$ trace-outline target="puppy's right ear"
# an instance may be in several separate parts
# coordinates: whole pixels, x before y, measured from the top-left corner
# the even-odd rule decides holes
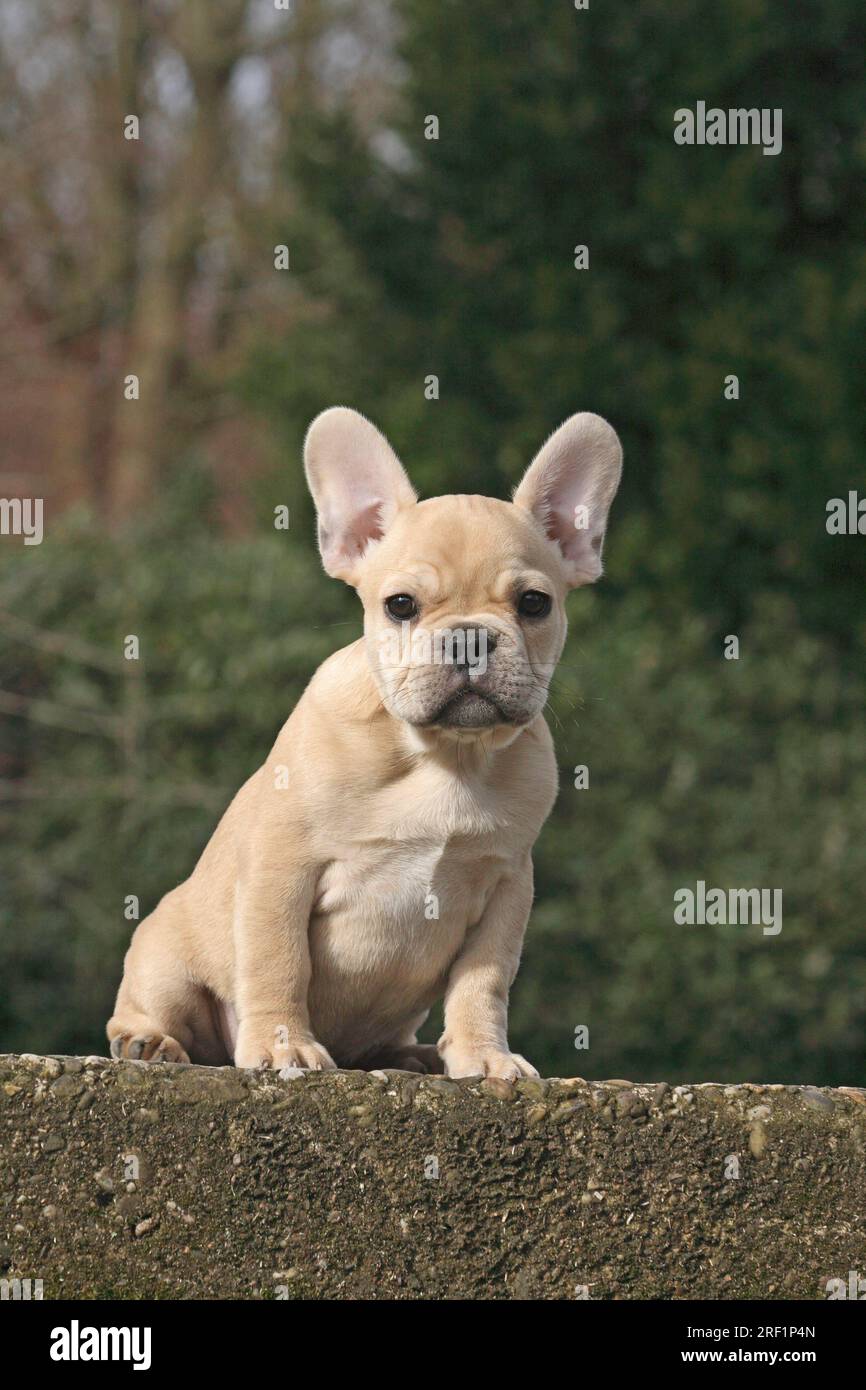
[[[354,586],[360,581],[360,566],[369,548],[383,537],[399,511],[415,504],[417,497],[400,463],[387,440],[366,417],[349,408],[334,407],[318,415],[309,428],[304,445],[304,463],[308,483],[317,509],[319,547],[325,572]]]

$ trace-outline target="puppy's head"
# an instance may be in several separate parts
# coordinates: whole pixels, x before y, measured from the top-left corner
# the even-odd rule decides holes
[[[366,418],[347,408],[333,408],[316,417],[305,442],[305,470],[317,509],[320,552],[326,572],[355,587],[364,605],[366,641],[371,667],[385,707],[392,715],[417,729],[464,739],[494,734],[497,742],[507,741],[540,712],[566,636],[565,598],[569,589],[598,579],[608,511],[620,480],[622,452],[615,430],[596,414],[582,413],[570,417],[548,440],[528,469],[511,503],[476,495],[445,496],[419,502],[400,463],[386,439]]]

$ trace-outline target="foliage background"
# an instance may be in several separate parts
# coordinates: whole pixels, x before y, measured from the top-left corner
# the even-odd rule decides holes
[[[506,495],[546,433],[576,408],[605,413],[624,438],[627,473],[612,519],[602,585],[571,599],[572,634],[550,705],[563,787],[537,851],[538,898],[512,1003],[512,1043],[549,1074],[862,1083],[866,997],[862,894],[866,883],[865,538],[826,535],[826,501],[863,485],[863,348],[865,320],[863,8],[849,0],[802,8],[777,0],[599,6],[578,13],[566,0],[313,2],[264,23],[260,6],[233,0],[214,14],[192,2],[142,5],[138,33],[123,32],[120,6],[83,4],[74,29],[51,4],[38,19],[0,3],[8,98],[0,118],[20,147],[45,95],[20,56],[26,40],[49,68],[60,41],[85,96],[103,85],[120,110],[132,90],[148,112],[132,169],[116,173],[130,255],[96,274],[113,223],[97,197],[79,213],[61,198],[35,262],[27,208],[57,196],[43,145],[34,144],[3,221],[2,307],[25,349],[0,371],[30,371],[50,403],[72,361],[102,423],[73,457],[74,430],[47,441],[18,422],[3,467],[37,474],[49,500],[44,545],[0,544],[0,977],[0,1048],[98,1052],[129,933],[122,900],[136,892],[144,913],[190,869],[230,795],[262,758],[316,663],[361,630],[355,598],[318,571],[299,449],[310,416],[335,401],[357,406],[387,430],[425,496],[452,489]],[[784,151],[674,145],[673,111],[702,99],[710,105],[782,107]],[[784,931],[674,925],[673,892],[702,878],[710,885],[782,888]],[[146,410],[131,429],[117,383],[142,360]],[[208,119],[223,133],[206,187],[190,187],[187,172],[210,151]],[[113,146],[104,133],[90,172],[108,185]],[[125,633],[140,634],[142,662],[121,661]],[[276,243],[290,246],[291,272],[272,269]],[[273,507],[291,506],[291,531],[274,531]],[[740,661],[722,659],[725,634],[740,635]],[[591,790],[574,790],[571,769],[589,764]],[[72,309],[100,302],[102,315],[82,326]],[[573,247],[590,246],[590,270],[574,270]],[[574,1052],[576,1025],[590,1027],[590,1051]],[[740,400],[723,398],[726,374],[740,376]],[[440,117],[439,141],[423,138],[429,113]],[[429,373],[440,377],[440,400],[424,398]]]

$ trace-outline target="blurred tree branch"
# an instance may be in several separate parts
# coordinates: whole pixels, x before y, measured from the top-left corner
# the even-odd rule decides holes
[[[11,384],[31,375],[41,392],[45,380],[76,365],[86,393],[82,438],[64,442],[92,503],[114,523],[138,514],[195,435],[224,416],[227,391],[240,366],[240,348],[250,340],[250,313],[266,305],[269,331],[278,333],[291,314],[292,288],[274,269],[273,251],[292,200],[284,175],[291,111],[311,97],[317,48],[330,25],[346,23],[371,0],[352,0],[347,6],[309,0],[296,13],[265,10],[253,0],[147,0],[131,3],[0,0],[0,172],[6,195],[0,218],[0,311],[6,346],[0,370]],[[124,377],[139,377],[139,399],[124,399]],[[126,117],[139,117],[139,140],[123,138]],[[38,345],[25,356],[17,345],[25,328]]]

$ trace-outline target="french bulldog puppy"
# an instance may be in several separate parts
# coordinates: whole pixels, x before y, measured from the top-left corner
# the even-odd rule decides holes
[[[364,606],[364,636],[324,661],[281,731],[266,762],[236,794],[190,878],[168,894],[134,932],[108,1034],[113,1056],[275,1068],[391,1067],[510,1079],[538,1073],[507,1041],[507,1005],[533,897],[532,847],[556,796],[557,772],[551,736],[542,713],[566,633],[565,599],[570,588],[597,580],[608,512],[620,480],[622,451],[615,431],[596,414],[574,414],[544,444],[509,503],[473,494],[419,500],[389,443],[364,416],[336,407],[314,420],[305,443],[306,476],[317,508],[319,545],[325,571],[355,588]],[[444,994],[446,1024],[437,1046],[418,1044],[415,1033]]]

